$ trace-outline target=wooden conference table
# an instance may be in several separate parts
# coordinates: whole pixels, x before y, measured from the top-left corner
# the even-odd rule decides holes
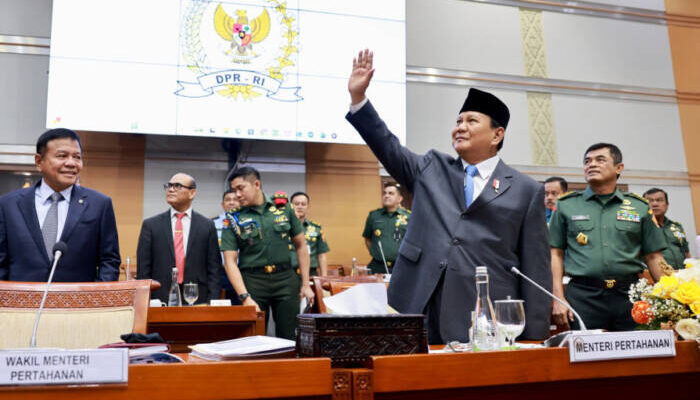
[[[441,399],[462,398],[545,399],[584,398],[598,400],[609,398],[622,399],[698,399],[700,377],[700,351],[695,341],[677,342],[677,357],[607,361],[570,364],[567,349],[557,348],[475,353],[373,356],[371,369],[331,369],[330,359],[324,358],[207,362],[185,355],[186,364],[152,365],[134,365],[129,367],[129,383],[124,385],[77,387],[62,386],[25,388],[0,388],[0,399],[139,399],[263,399],[287,398],[308,399]]]

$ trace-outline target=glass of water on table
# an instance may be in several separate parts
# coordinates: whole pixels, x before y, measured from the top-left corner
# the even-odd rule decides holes
[[[507,344],[506,350],[514,350],[518,348],[514,344],[515,338],[523,332],[525,324],[524,300],[511,299],[510,296],[506,299],[502,300],[496,300],[494,303],[496,323],[499,334],[506,340]]]
[[[186,302],[191,306],[198,298],[198,284],[196,283],[189,282],[184,285],[183,291],[183,295],[185,299]]]

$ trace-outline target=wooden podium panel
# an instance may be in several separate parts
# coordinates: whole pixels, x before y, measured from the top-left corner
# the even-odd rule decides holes
[[[582,398],[597,399],[613,397],[635,399],[649,398],[653,394],[658,399],[672,394],[674,399],[698,399],[697,383],[700,379],[700,350],[696,341],[682,341],[676,343],[677,355],[673,357],[570,363],[568,348],[556,348],[474,353],[462,353],[372,357],[372,369],[359,371],[365,374],[369,371],[372,375],[372,389],[374,398],[379,399],[399,398],[403,399],[464,398],[470,396],[487,396],[485,398],[552,398]]]
[[[182,307],[151,307],[148,311],[147,329],[148,333],[158,332],[164,340],[170,344],[173,353],[185,353],[190,351],[187,346],[202,343],[206,343],[237,338],[241,337],[265,334],[265,321],[264,312],[257,313],[254,306],[184,306]]]
[[[129,367],[129,383],[125,385],[91,386],[46,386],[30,388],[12,387],[0,387],[0,398],[5,400],[18,399],[26,400],[39,399],[132,399],[164,400],[183,399],[275,399],[284,398],[307,399],[330,399],[332,395],[332,371],[329,359],[324,358],[298,359],[172,364],[144,365],[134,365]]]

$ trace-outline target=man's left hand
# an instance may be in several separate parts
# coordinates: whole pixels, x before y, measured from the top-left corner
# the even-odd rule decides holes
[[[314,300],[315,295],[313,291],[308,284],[307,285],[303,285],[301,288],[300,294],[300,298],[306,298],[309,305],[312,305]]]

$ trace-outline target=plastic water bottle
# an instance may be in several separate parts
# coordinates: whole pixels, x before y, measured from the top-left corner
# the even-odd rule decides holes
[[[476,285],[477,293],[475,310],[472,316],[472,322],[473,340],[472,347],[474,351],[494,350],[498,348],[498,344],[494,310],[489,295],[489,284],[487,268],[479,265],[476,269]]]
[[[178,282],[178,270],[176,267],[172,269],[172,281],[169,294],[168,302],[168,306],[182,306],[182,302]]]

